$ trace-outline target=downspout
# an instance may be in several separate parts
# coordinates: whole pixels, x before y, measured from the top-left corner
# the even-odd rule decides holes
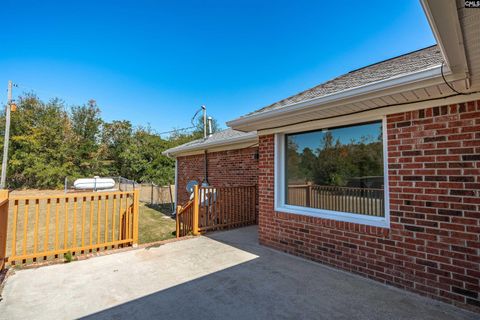
[[[207,150],[204,150],[204,180],[202,184],[204,183],[204,184],[208,185],[208,161]]]
[[[204,181],[207,185],[208,183],[208,151],[206,150],[204,150]],[[212,117],[208,117],[205,122],[205,124],[208,124],[208,137],[211,137],[213,133],[212,132]],[[205,131],[206,133],[206,129],[205,127]],[[207,138],[205,135],[205,139]]]
[[[207,163],[208,159],[207,155],[207,151],[205,148],[204,153],[204,178],[202,184],[203,185],[208,186],[208,174]],[[206,108],[203,104],[202,106],[203,116],[203,124],[204,136],[204,140],[208,139],[207,138],[207,119]]]

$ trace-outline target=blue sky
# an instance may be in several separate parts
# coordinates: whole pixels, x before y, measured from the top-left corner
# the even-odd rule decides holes
[[[150,124],[158,132],[189,126],[191,117],[201,104],[206,104],[209,113],[224,126],[224,122],[316,85],[335,76],[363,66],[431,45],[435,42],[419,2],[415,0],[389,1],[226,1],[132,1],[48,1],[3,0],[0,11],[3,30],[0,36],[0,89],[10,78],[20,85],[15,94],[33,90],[44,100],[55,96],[63,99],[67,105],[84,103],[92,98],[97,101],[105,120],[127,119],[136,125]],[[6,90],[0,90],[0,102],[6,102]]]

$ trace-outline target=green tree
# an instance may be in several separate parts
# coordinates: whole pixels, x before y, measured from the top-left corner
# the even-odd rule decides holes
[[[119,176],[128,177],[129,170],[128,165],[126,162],[125,155],[131,148],[131,144],[133,143],[133,129],[131,123],[128,121],[125,120],[121,121],[113,121],[110,123],[104,123],[103,125],[101,139],[101,156],[103,160],[103,164],[108,170],[108,175],[113,176]]]
[[[93,99],[86,105],[72,107],[71,114],[71,118],[72,136],[70,141],[70,151],[72,154],[72,161],[82,176],[105,175],[108,171],[102,167],[101,155],[99,146],[99,142],[101,127],[103,121],[100,117],[100,110]]]
[[[74,167],[66,155],[66,147],[65,142],[70,134],[70,129],[68,115],[64,110],[64,105],[60,100],[55,99],[46,104],[42,103],[34,94],[28,94],[18,100],[16,112],[12,113],[12,120],[8,172],[8,182],[11,187],[19,187],[28,186],[40,188],[52,188],[60,186],[64,178]],[[1,123],[5,124],[2,118]]]
[[[61,100],[53,99],[47,103],[42,102],[35,94],[31,93],[19,97],[16,112],[12,113],[12,119],[7,182],[10,188],[58,188],[63,186],[64,178],[91,177],[95,175],[106,176],[121,176],[141,182],[152,182],[163,185],[174,182],[174,161],[161,153],[169,148],[203,137],[203,130],[198,125],[202,122],[197,121],[197,129],[190,133],[178,133],[165,140],[149,127],[134,128],[129,121],[113,121],[106,124],[101,118],[100,110],[93,99],[83,106],[71,106],[69,113]],[[5,123],[4,114],[0,118],[0,131]],[[213,120],[213,130],[218,131],[218,123]],[[3,147],[3,137],[0,137],[0,147]]]

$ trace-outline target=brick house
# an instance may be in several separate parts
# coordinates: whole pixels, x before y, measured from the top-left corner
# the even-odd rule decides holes
[[[175,157],[176,161],[175,179],[176,191],[175,200],[176,204],[184,204],[189,200],[190,194],[186,188],[188,182],[193,180],[200,184],[207,182],[210,186],[223,187],[250,186],[257,185],[258,171],[258,137],[255,132],[246,133],[230,129],[227,129],[223,131],[215,133],[205,139],[199,139],[177,147],[164,151],[167,156]]]
[[[221,148],[209,154],[207,169],[210,175],[216,170],[218,176],[208,176],[211,184],[258,182],[259,212],[258,236],[261,244],[472,310],[480,312],[480,45],[480,10],[464,9],[463,2],[423,0],[422,4],[438,44],[356,70],[227,123],[233,136],[250,136],[249,144],[233,142],[224,136]],[[207,140],[195,142],[202,147],[195,150],[169,150],[170,154],[177,157],[177,181],[180,191],[188,178],[201,179]],[[186,200],[187,195],[180,192],[177,196],[179,202]]]

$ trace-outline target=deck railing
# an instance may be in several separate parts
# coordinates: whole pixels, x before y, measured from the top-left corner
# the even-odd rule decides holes
[[[183,237],[194,233],[194,200],[190,200],[185,206],[177,206],[176,223],[176,237]],[[198,232],[195,230],[195,234]]]
[[[58,257],[68,252],[74,256],[80,254],[138,244],[138,229],[139,197],[138,190],[134,191],[96,192],[64,194],[41,196],[8,196],[6,202],[0,202],[0,209],[1,219],[8,219],[6,253],[3,260],[11,264],[33,262],[39,259],[46,260],[51,257]],[[0,229],[0,234],[4,233]]]
[[[256,186],[224,187],[204,187],[200,188],[196,186],[193,193],[193,199],[184,207],[179,207],[177,213],[177,237],[184,236],[189,233],[195,235],[216,230],[233,228],[250,225],[256,223]]]
[[[384,206],[384,190],[375,188],[359,188],[315,185],[288,185],[288,204],[313,208],[354,213],[373,216],[384,216],[385,209]]]
[[[0,190],[0,271],[4,269],[6,258],[7,235],[8,219],[8,190]]]

